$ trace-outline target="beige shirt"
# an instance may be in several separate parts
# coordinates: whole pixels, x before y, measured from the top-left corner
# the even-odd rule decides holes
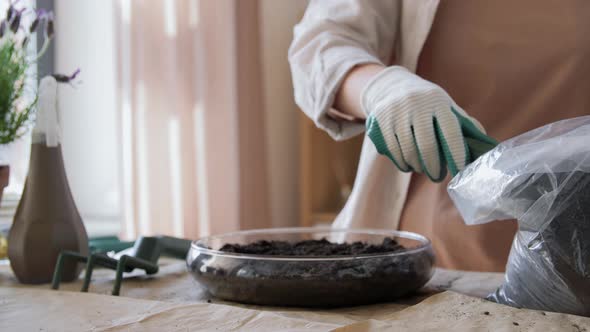
[[[317,127],[323,129],[336,140],[343,140],[364,132],[364,124],[336,120],[328,115],[342,81],[350,69],[359,64],[372,63],[391,64],[392,54],[396,54],[397,63],[414,71],[423,45],[428,35],[438,4],[437,0],[311,0],[302,21],[294,27],[294,37],[288,54],[292,73],[295,99],[298,105],[315,123]],[[400,172],[392,166],[390,161],[378,154],[370,140],[364,140],[353,191],[334,223],[334,227],[355,228],[376,228],[397,229],[410,181],[410,174]]]

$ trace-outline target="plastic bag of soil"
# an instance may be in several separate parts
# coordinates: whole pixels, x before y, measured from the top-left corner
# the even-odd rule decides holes
[[[467,224],[481,224],[495,220],[518,219],[519,229],[513,242],[506,269],[505,282],[498,290],[489,296],[491,300],[512,306],[590,316],[590,115],[553,123],[526,133],[504,142],[478,159],[452,180],[448,188],[451,197]]]

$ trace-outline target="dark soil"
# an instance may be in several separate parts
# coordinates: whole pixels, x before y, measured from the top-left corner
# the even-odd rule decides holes
[[[318,240],[307,240],[294,243],[283,241],[267,241],[263,240],[244,245],[236,244],[226,244],[219,249],[221,251],[235,253],[263,255],[292,256],[334,256],[357,255],[395,252],[406,249],[391,238],[385,238],[380,245],[369,244],[364,242],[342,243],[333,243],[325,239]]]
[[[525,181],[514,181],[518,186],[504,194],[520,204],[522,211],[527,211],[519,220],[520,230],[517,234],[507,266],[506,283],[488,298],[500,303],[537,310],[546,310],[585,316],[590,316],[590,254],[590,188],[590,173],[575,171],[567,173],[562,173],[523,175]],[[569,170],[573,167],[564,165],[569,161],[565,160],[561,168]],[[527,227],[539,230],[529,232]]]
[[[220,250],[227,252],[260,255],[261,259],[252,259],[201,254],[188,264],[194,276],[212,295],[225,300],[254,304],[286,306],[319,307],[339,307],[391,301],[420,289],[431,278],[434,259],[432,251],[425,250],[406,255],[384,255],[373,257],[366,255],[381,253],[398,252],[405,249],[391,238],[387,238],[379,245],[357,242],[340,244],[332,243],[324,239],[293,243],[278,241],[260,241],[246,245],[225,244]],[[269,255],[276,256],[298,256],[303,258],[288,260],[262,258]],[[331,259],[345,255],[354,255],[356,259]],[[319,257],[327,257],[327,260],[318,260]],[[304,257],[315,258],[308,261]]]

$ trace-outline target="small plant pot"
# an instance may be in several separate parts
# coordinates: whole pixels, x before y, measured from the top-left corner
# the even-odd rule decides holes
[[[7,165],[1,165],[0,168],[0,206],[3,194],[4,188],[8,186],[9,182],[10,167]]]

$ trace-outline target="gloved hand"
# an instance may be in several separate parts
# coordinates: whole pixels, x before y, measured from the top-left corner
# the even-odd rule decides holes
[[[402,67],[394,66],[385,69],[372,79],[363,90],[361,97],[362,108],[367,115],[367,134],[375,145],[378,152],[388,157],[401,171],[425,173],[432,181],[439,182],[445,178],[447,169],[454,175],[482,154],[490,150],[497,144],[495,140],[485,135],[485,130],[479,122],[465,113],[441,87],[421,78]]]

